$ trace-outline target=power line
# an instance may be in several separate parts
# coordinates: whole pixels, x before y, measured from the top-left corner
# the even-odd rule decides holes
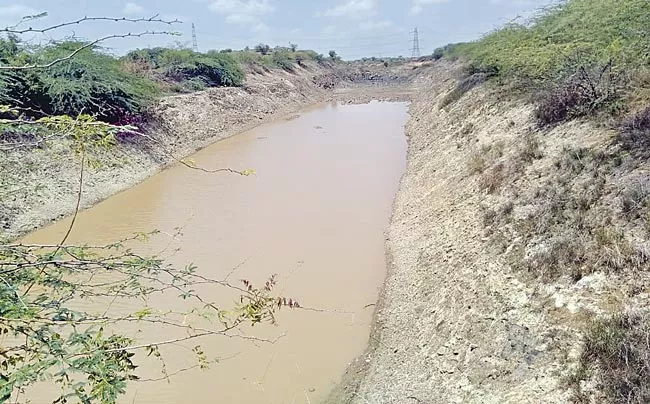
[[[193,48],[194,52],[198,52],[198,44],[196,30],[195,25],[196,24],[192,23],[192,32]]]
[[[271,44],[294,43],[301,45],[301,49],[312,49],[318,51],[322,51],[330,49],[341,51],[346,54],[358,54],[362,56],[377,56],[381,54],[412,56],[416,57],[422,53],[422,46],[429,48],[432,41],[429,36],[437,30],[430,28],[423,30],[418,27],[412,31],[404,30],[400,32],[369,34],[359,36],[355,35],[344,37],[338,34],[323,34],[316,36],[305,36],[298,34],[287,36],[268,37],[265,41]],[[252,37],[225,35],[214,32],[204,31],[193,29],[195,33],[202,36],[204,45],[214,49],[227,48],[238,49],[260,40]]]
[[[418,28],[416,27],[413,32],[413,40],[412,57],[415,58],[419,58],[421,55],[420,47],[419,38]]]

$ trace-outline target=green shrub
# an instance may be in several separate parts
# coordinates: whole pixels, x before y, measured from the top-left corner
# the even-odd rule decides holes
[[[648,63],[647,43],[650,38],[650,33],[646,28],[650,13],[650,3],[644,0],[571,0],[547,8],[527,24],[510,24],[487,35],[477,42],[455,46],[452,53],[467,56],[483,65],[496,66],[503,75],[525,76],[535,79],[543,79],[557,76],[563,70],[567,59],[580,56],[586,64],[605,64],[613,59],[615,65],[630,66],[641,66]]]
[[[209,87],[208,85],[202,78],[198,77],[192,77],[184,82],[184,88],[190,91],[202,91],[208,88]]]
[[[250,51],[242,50],[244,51],[239,51],[232,53],[232,57],[241,64],[246,66],[255,65],[263,65],[263,58],[261,54]]]
[[[146,79],[128,74],[120,69],[120,63],[112,57],[90,48],[80,52],[71,60],[58,63],[47,69],[18,71],[3,74],[0,78],[0,103],[14,105],[24,109],[28,115],[40,116],[46,114],[74,116],[83,113],[94,115],[105,121],[118,122],[126,115],[140,113],[159,91],[154,83]],[[29,56],[29,62],[41,64],[66,56],[84,44],[76,42],[64,42],[39,49]]]
[[[154,48],[134,51],[129,53],[125,59],[131,62],[148,65],[152,69],[157,71],[170,80],[180,83],[195,79],[194,83],[188,83],[188,89],[196,88],[201,80],[205,86],[239,86],[243,84],[244,78],[244,73],[239,62],[234,58],[232,53],[227,52],[211,51],[205,54],[196,53],[188,49],[176,49]]]
[[[13,63],[20,53],[21,52],[20,43],[20,38],[14,35],[9,35],[5,38],[0,38],[0,62],[7,64]]]
[[[495,70],[504,81],[514,83],[516,89],[532,93],[534,99],[541,100],[537,115],[540,124],[550,124],[592,113],[600,109],[607,109],[615,116],[626,108],[626,100],[616,100],[626,92],[610,79],[627,74],[650,63],[648,48],[650,33],[646,25],[650,18],[650,2],[643,0],[568,0],[545,8],[530,20],[524,23],[512,23],[492,32],[475,42],[444,46],[442,53],[449,58],[463,57],[471,61],[473,65]],[[597,69],[603,66],[610,66],[605,75]]]
[[[209,56],[197,56],[194,60],[184,63],[175,63],[165,67],[165,75],[174,81],[181,82],[192,79],[199,79],[209,86],[239,86],[243,84],[244,80],[244,73],[240,65],[228,54],[223,54],[217,53]]]
[[[278,67],[284,70],[289,71],[293,71],[294,67],[295,60],[295,54],[289,52],[284,50],[281,50],[273,52],[272,57],[273,64]]]

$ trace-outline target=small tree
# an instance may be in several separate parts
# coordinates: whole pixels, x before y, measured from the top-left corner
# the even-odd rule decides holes
[[[269,45],[261,43],[255,46],[255,51],[263,55],[267,55],[269,54],[271,49]]]
[[[272,59],[273,63],[280,68],[287,71],[293,71],[294,67],[295,57],[294,59],[293,54],[286,50],[277,50],[273,52]]]
[[[442,48],[439,48],[435,49],[432,56],[434,60],[438,60],[444,57],[444,48],[440,47]]]
[[[329,56],[332,61],[336,61],[340,59],[340,58],[334,50],[330,50],[329,52]]]
[[[296,44],[290,43],[290,48],[292,52],[296,52],[298,47],[298,45]]]

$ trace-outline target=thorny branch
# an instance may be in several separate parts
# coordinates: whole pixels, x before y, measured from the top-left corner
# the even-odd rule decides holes
[[[154,35],[180,35],[179,33],[170,31],[145,31],[140,33],[132,33],[108,35],[98,39],[89,42],[79,47],[66,56],[52,60],[51,62],[44,64],[29,64],[21,66],[4,65],[0,65],[0,71],[14,71],[34,69],[47,69],[59,63],[73,59],[78,54],[84,50],[91,48],[100,43],[110,39],[126,38],[130,38]]]
[[[17,29],[17,26],[11,26],[0,29],[0,33],[6,33],[20,35],[30,33],[45,33],[62,28],[81,24],[87,22],[105,21],[110,22],[152,23],[158,23],[170,25],[183,23],[177,19],[169,20],[160,19],[158,14],[148,18],[130,18],[122,17],[118,18],[108,17],[90,17],[86,16],[82,18],[46,27],[47,28],[35,28],[31,27],[24,29]],[[23,22],[33,20],[47,16],[47,12],[39,15],[26,17],[17,25],[19,25]]]

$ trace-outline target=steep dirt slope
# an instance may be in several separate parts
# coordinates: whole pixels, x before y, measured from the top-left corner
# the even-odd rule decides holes
[[[408,166],[394,205],[394,215],[387,236],[387,249],[391,263],[368,352],[351,366],[340,388],[333,393],[330,402],[377,403],[569,403],[572,394],[566,381],[577,365],[584,327],[589,317],[631,305],[641,305],[647,294],[639,294],[648,277],[581,268],[578,277],[561,262],[551,260],[570,254],[547,244],[556,236],[566,236],[565,216],[572,214],[569,203],[555,212],[544,190],[556,183],[571,183],[560,170],[568,150],[600,150],[611,144],[613,131],[584,122],[567,123],[552,129],[539,129],[533,119],[533,105],[500,97],[494,86],[479,86],[450,104],[447,97],[457,85],[461,72],[460,66],[441,63],[426,77],[420,78],[427,86],[414,98],[408,128]],[[542,226],[552,213],[555,227],[538,231],[543,240],[527,240],[520,226]],[[526,271],[542,256],[558,273],[552,276]],[[599,202],[592,202],[590,213],[597,219],[600,207],[615,203],[616,193],[609,195],[605,191]],[[577,197],[583,195],[581,188],[566,186],[563,193]],[[585,180],[594,176],[585,169]]]

